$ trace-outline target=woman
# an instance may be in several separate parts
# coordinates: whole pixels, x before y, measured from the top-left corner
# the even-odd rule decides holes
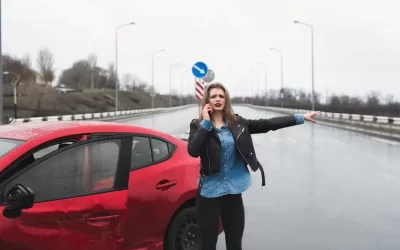
[[[251,134],[265,133],[271,130],[275,130],[304,123],[304,119],[315,123],[312,117],[319,112],[312,112],[304,115],[299,114],[267,119],[250,120],[234,114],[231,105],[231,100],[228,92],[222,84],[215,83],[208,86],[204,94],[201,105],[202,111],[199,118],[191,121],[188,143],[188,153],[193,157],[200,157],[201,161],[200,179],[196,204],[197,214],[197,222],[200,228],[203,250],[215,250],[218,238],[219,216],[221,216],[222,222],[224,228],[227,250],[242,250],[242,239],[245,223],[245,213],[241,193],[248,189],[251,184],[250,174],[246,164],[254,171],[260,170],[262,177],[262,186],[265,186],[265,179],[263,169],[256,156],[252,140]]]

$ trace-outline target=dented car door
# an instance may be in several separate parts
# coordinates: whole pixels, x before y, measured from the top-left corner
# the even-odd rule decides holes
[[[126,219],[127,188],[128,184],[132,141],[131,137],[115,136],[106,138],[100,138],[79,142],[49,154],[8,178],[3,187],[3,204],[5,199],[4,194],[17,184],[21,184],[32,189],[35,195],[33,207],[22,211],[22,215],[14,219],[5,219],[0,227],[0,248],[11,249],[35,249],[48,250],[52,249],[69,250],[97,249],[99,250],[122,249],[123,238]]]

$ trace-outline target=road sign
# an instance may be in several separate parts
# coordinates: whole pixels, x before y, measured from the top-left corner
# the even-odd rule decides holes
[[[195,98],[199,100],[202,99],[202,98],[204,94],[205,89],[204,82],[202,82],[198,80],[196,80],[195,85]]]
[[[203,76],[203,80],[207,83],[209,83],[213,81],[215,77],[215,74],[213,70],[209,69],[207,74],[204,78]]]
[[[202,78],[206,76],[208,72],[208,68],[206,64],[202,62],[197,62],[193,65],[192,70],[192,72],[194,76],[198,78]]]

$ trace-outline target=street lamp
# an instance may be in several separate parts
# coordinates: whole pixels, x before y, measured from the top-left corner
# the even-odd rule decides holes
[[[152,101],[151,105],[151,109],[155,108],[154,107],[155,88],[154,87],[154,65],[155,55],[158,53],[163,52],[166,50],[162,49],[154,52],[153,51],[152,58],[152,76],[151,80],[152,84],[151,99]]]
[[[270,48],[270,50],[275,51],[280,53],[280,57],[281,69],[281,88],[280,92],[281,102],[281,108],[283,108],[283,91],[282,93],[283,89],[283,54],[282,50],[277,49],[273,48]]]
[[[179,64],[181,63],[176,63],[171,65],[170,66],[170,83],[169,98],[169,106],[172,107],[172,71],[173,67],[181,65]]]
[[[252,72],[256,74],[256,100],[258,103],[259,93],[259,76],[258,71],[256,71],[252,69],[251,70]]]
[[[12,83],[11,84],[13,85],[14,93],[14,119],[17,119],[17,85],[19,81],[20,77],[20,75],[12,72],[5,71],[3,74],[6,75],[13,75],[17,77],[15,81]]]
[[[118,110],[118,92],[119,88],[118,73],[118,30],[119,28],[135,24],[134,22],[130,22],[130,23],[120,25],[115,28],[115,112],[119,111]]]
[[[183,105],[182,100],[183,102],[183,80],[184,74],[189,72],[190,71],[186,70],[182,72],[181,73],[181,100],[180,102],[181,106]]]
[[[248,84],[248,90],[247,88],[248,94],[248,98],[251,98],[252,90],[252,84]],[[252,81],[251,77],[247,76],[249,75],[244,75],[244,77],[241,77],[241,80],[245,80],[243,81],[247,83],[249,80]],[[246,77],[246,79],[243,78]]]
[[[312,78],[312,109],[313,111],[315,110],[315,106],[314,93],[315,95],[314,88],[314,30],[312,25],[310,24],[298,21],[295,20],[294,23],[297,24],[304,25],[309,27],[311,31],[311,56]]]
[[[266,106],[267,104],[267,100],[268,94],[267,90],[268,92],[267,83],[267,65],[265,63],[261,62],[257,62],[256,64],[264,66],[265,76],[264,75],[265,79],[265,83],[266,99]]]
[[[253,93],[253,83],[254,85],[253,78],[254,80],[253,75],[247,74],[244,76],[247,77],[249,79],[250,79],[251,82],[250,87],[250,92],[251,104],[253,104],[254,106],[255,102],[253,97],[252,99]],[[251,72],[256,73],[254,70],[251,70]],[[257,80],[256,78],[256,85],[258,85]],[[256,94],[257,96],[257,93]]]

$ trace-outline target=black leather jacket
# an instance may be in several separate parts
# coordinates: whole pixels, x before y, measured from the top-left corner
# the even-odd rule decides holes
[[[252,139],[251,134],[265,133],[271,130],[276,131],[274,130],[296,125],[296,120],[294,115],[285,116],[268,119],[258,119],[254,120],[246,119],[236,114],[237,121],[235,125],[231,130],[236,146],[238,152],[254,172],[260,169],[262,177],[262,186],[265,186],[265,175],[262,166],[257,159]],[[217,133],[215,129],[209,131],[199,126],[199,119],[193,119],[190,124],[190,129],[188,143],[188,152],[191,157],[200,157],[201,161],[201,168],[200,173],[203,175],[211,175],[220,172],[220,162],[221,144]]]

